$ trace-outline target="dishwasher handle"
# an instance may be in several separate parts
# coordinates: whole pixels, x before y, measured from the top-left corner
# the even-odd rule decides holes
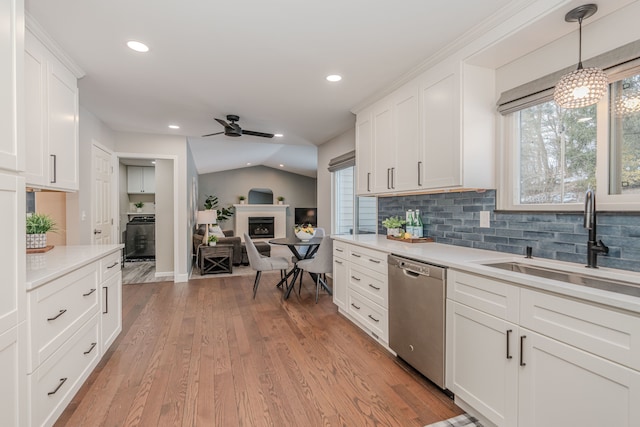
[[[407,276],[413,278],[417,278],[422,275],[427,275],[428,277],[428,274],[421,273],[407,268],[400,268],[405,276]]]

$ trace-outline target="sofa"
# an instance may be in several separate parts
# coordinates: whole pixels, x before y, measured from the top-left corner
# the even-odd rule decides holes
[[[218,239],[217,245],[229,245],[233,246],[233,256],[232,263],[234,266],[238,266],[242,263],[243,255],[243,245],[240,237],[236,237],[233,230],[222,230],[226,237]],[[203,244],[204,233],[205,231],[204,226],[200,226],[193,236],[193,252],[196,257],[198,253],[198,247]]]

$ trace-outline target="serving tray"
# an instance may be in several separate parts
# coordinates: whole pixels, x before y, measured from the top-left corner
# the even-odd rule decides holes
[[[407,243],[423,243],[434,242],[434,239],[429,237],[414,237],[407,239],[387,235],[387,239],[399,241]]]

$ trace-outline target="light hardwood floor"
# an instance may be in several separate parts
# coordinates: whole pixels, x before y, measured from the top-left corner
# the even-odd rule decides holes
[[[281,301],[281,291],[273,286],[279,277],[279,273],[264,273],[255,301],[251,297],[253,277],[247,276],[193,280],[188,283],[149,283],[123,286],[123,330],[99,365],[59,419],[56,426],[299,426],[422,426],[463,413],[440,390],[390,354],[364,333],[339,314],[329,295],[321,294],[320,302],[315,305],[313,284],[307,276],[300,298],[295,294],[286,302]]]

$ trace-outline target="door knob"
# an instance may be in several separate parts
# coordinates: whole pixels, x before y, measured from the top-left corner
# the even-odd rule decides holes
[[[94,235],[97,234],[101,234],[102,232],[102,230],[96,229],[94,229]]]

